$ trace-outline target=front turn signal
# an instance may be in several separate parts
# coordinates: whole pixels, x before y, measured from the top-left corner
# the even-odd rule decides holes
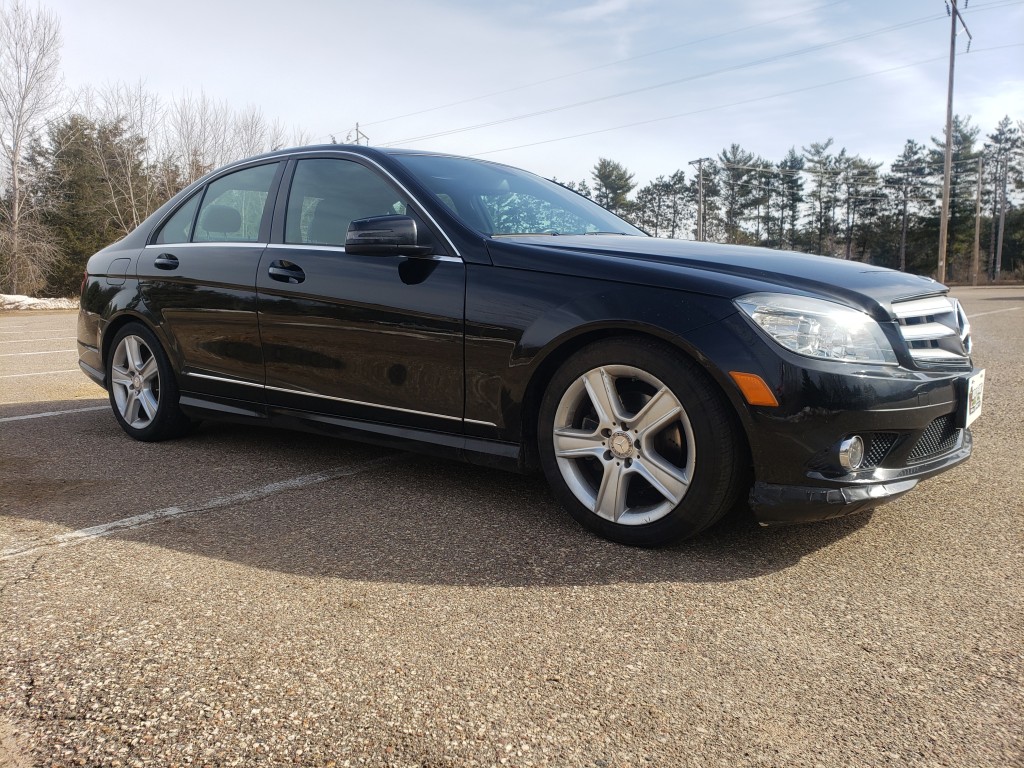
[[[750,405],[777,407],[779,403],[770,388],[758,375],[734,371],[730,371],[730,375]]]

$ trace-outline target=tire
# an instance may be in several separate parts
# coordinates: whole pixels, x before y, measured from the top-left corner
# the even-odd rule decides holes
[[[153,442],[179,437],[189,430],[191,423],[179,408],[179,393],[176,381],[168,359],[155,335],[141,323],[129,323],[120,329],[113,339],[106,365],[109,399],[114,415],[122,429],[130,436],[140,441]]]
[[[707,374],[677,350],[651,339],[626,337],[594,343],[571,356],[556,372],[543,395],[538,422],[538,446],[541,466],[556,496],[569,513],[586,528],[615,542],[646,547],[663,546],[694,535],[715,523],[735,506],[749,486],[743,439],[730,405]]]

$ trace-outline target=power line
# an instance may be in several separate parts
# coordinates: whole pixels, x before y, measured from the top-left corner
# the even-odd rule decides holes
[[[477,157],[591,136],[705,113],[722,109],[745,105],[819,89],[835,85],[902,70],[946,59],[945,55],[913,62],[872,72],[766,95],[702,108],[685,112],[599,129],[480,152],[470,156]],[[1024,43],[1016,43],[973,50],[972,56],[979,53],[1018,47],[1024,47]]]
[[[364,127],[370,125],[377,125],[503,95],[629,62],[679,49],[787,20],[793,17],[841,4],[842,0],[838,2],[830,2],[754,24],[660,49],[617,60],[498,91],[455,101],[379,120],[361,123]],[[1024,0],[995,0],[989,3],[975,4],[971,9],[972,14],[1022,4]],[[399,143],[434,138],[448,134],[443,133],[435,135],[405,139],[381,145],[382,146],[394,146]],[[907,22],[906,27],[941,18],[938,16]],[[864,35],[869,36],[900,28],[900,24],[893,27]],[[476,129],[476,126],[456,130],[452,132]],[[825,44],[823,47],[844,42],[840,41],[835,43]],[[799,55],[799,51],[785,55]],[[491,123],[478,127],[490,127]],[[577,105],[570,105],[562,108],[570,108]],[[510,119],[524,119],[518,117]],[[704,76],[718,73],[714,72]]]
[[[571,103],[472,125],[386,142],[380,146],[388,147],[433,139],[499,125],[545,115],[637,94],[707,78],[726,73],[739,71],[822,50],[886,33],[943,19],[943,15],[932,15],[827,42],[709,71],[698,74]]]
[[[836,0],[762,22],[691,40],[675,45],[608,62],[591,67],[562,74],[501,90],[378,120],[362,123],[363,126],[378,125],[470,103],[523,90],[642,59],[729,36],[754,29],[778,23],[794,17],[842,4],[845,0]]]

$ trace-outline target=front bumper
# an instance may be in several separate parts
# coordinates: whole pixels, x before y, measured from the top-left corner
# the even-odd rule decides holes
[[[756,482],[750,493],[749,502],[757,521],[764,526],[831,519],[873,509],[898,498],[911,490],[922,480],[940,473],[965,461],[970,457],[972,449],[972,437],[969,429],[964,429],[958,447],[952,451],[928,461],[900,469],[875,470],[873,479],[844,481],[834,480],[834,487],[800,486]]]
[[[947,369],[924,369],[905,365],[891,366],[859,365],[802,357],[767,341],[741,317],[726,318],[717,329],[696,331],[691,337],[697,347],[708,350],[717,370],[749,372],[761,376],[776,397],[779,406],[751,406],[738,397],[734,397],[749,443],[754,481],[748,500],[758,522],[768,525],[833,518],[877,507],[911,491],[918,482],[947,470],[969,459],[973,442],[965,421],[969,378],[979,370],[963,366]],[[858,435],[865,443],[865,460],[855,472],[843,469],[838,452],[843,440]]]

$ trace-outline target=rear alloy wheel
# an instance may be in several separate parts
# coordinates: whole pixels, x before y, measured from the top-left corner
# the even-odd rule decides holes
[[[701,531],[725,515],[743,490],[740,439],[723,399],[703,372],[677,351],[646,339],[605,341],[582,350],[567,361],[552,380],[541,407],[539,446],[542,466],[556,494],[574,517],[588,528],[616,542],[649,546],[665,544]]]
[[[114,338],[108,365],[109,398],[117,420],[126,433],[136,439],[144,441],[157,441],[178,436],[184,433],[189,425],[189,419],[178,409],[178,391],[168,361],[153,333],[140,324],[132,323],[123,327]]]

